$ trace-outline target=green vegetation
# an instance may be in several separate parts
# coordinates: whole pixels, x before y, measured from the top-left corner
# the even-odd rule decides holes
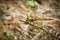
[[[41,22],[37,25],[40,27],[43,27],[44,26],[43,22]]]
[[[34,8],[35,6],[34,2],[30,1],[26,1],[26,5],[30,6],[30,7]]]
[[[6,39],[10,36],[10,32],[7,32],[7,31],[3,33],[3,36],[2,40],[8,40]]]
[[[26,18],[28,19],[33,17],[32,16],[31,14],[26,14]]]
[[[44,34],[44,31],[39,28],[39,27],[43,27],[44,26],[43,22],[41,22],[38,24],[36,25],[39,26],[38,28],[37,26],[34,30],[34,31],[39,32],[43,32]]]
[[[34,31],[39,32],[40,30],[40,28],[36,27],[34,30]]]
[[[10,32],[4,32],[3,36],[6,37],[8,37],[10,34]]]

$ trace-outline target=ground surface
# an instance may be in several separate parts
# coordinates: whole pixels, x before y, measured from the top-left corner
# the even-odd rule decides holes
[[[44,26],[41,28],[46,29],[44,30],[55,36],[58,38],[60,38],[60,3],[54,0],[53,1],[49,0],[51,1],[47,0],[48,1],[44,0],[46,1],[43,0],[39,1],[40,0],[36,0],[32,1],[35,3],[35,8],[31,8],[31,7],[26,5],[24,0],[19,0],[21,1],[1,1],[0,4],[0,40],[59,40],[51,36],[47,33],[46,33],[42,30],[41,30],[37,32],[33,30],[37,27],[35,27],[27,24],[25,24],[19,20],[24,20],[25,22],[26,18],[26,14],[32,14],[36,19],[36,17],[43,18],[53,18],[53,20],[41,21],[42,20],[36,21],[34,21],[34,23],[39,24],[41,22],[43,22]],[[8,37],[6,39],[3,34],[5,33],[3,32],[9,32],[10,33]],[[41,3],[40,4],[40,2],[41,2]]]

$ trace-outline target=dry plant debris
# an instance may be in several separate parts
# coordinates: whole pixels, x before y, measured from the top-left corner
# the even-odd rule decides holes
[[[60,39],[60,1],[58,0],[0,0],[0,40],[58,40],[59,39],[60,40],[59,37]],[[21,20],[26,21],[34,25],[38,25],[36,26],[32,26],[23,22],[19,21]],[[46,33],[42,30],[38,28],[42,28],[46,31],[49,32],[47,33]],[[49,33],[53,35],[56,37],[52,37],[51,35],[47,34]]]

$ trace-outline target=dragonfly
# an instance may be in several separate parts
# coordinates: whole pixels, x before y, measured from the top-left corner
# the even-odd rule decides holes
[[[44,21],[49,20],[53,20],[53,18],[43,18],[37,17],[33,17],[31,18],[27,18],[27,21],[35,21],[39,20]]]

